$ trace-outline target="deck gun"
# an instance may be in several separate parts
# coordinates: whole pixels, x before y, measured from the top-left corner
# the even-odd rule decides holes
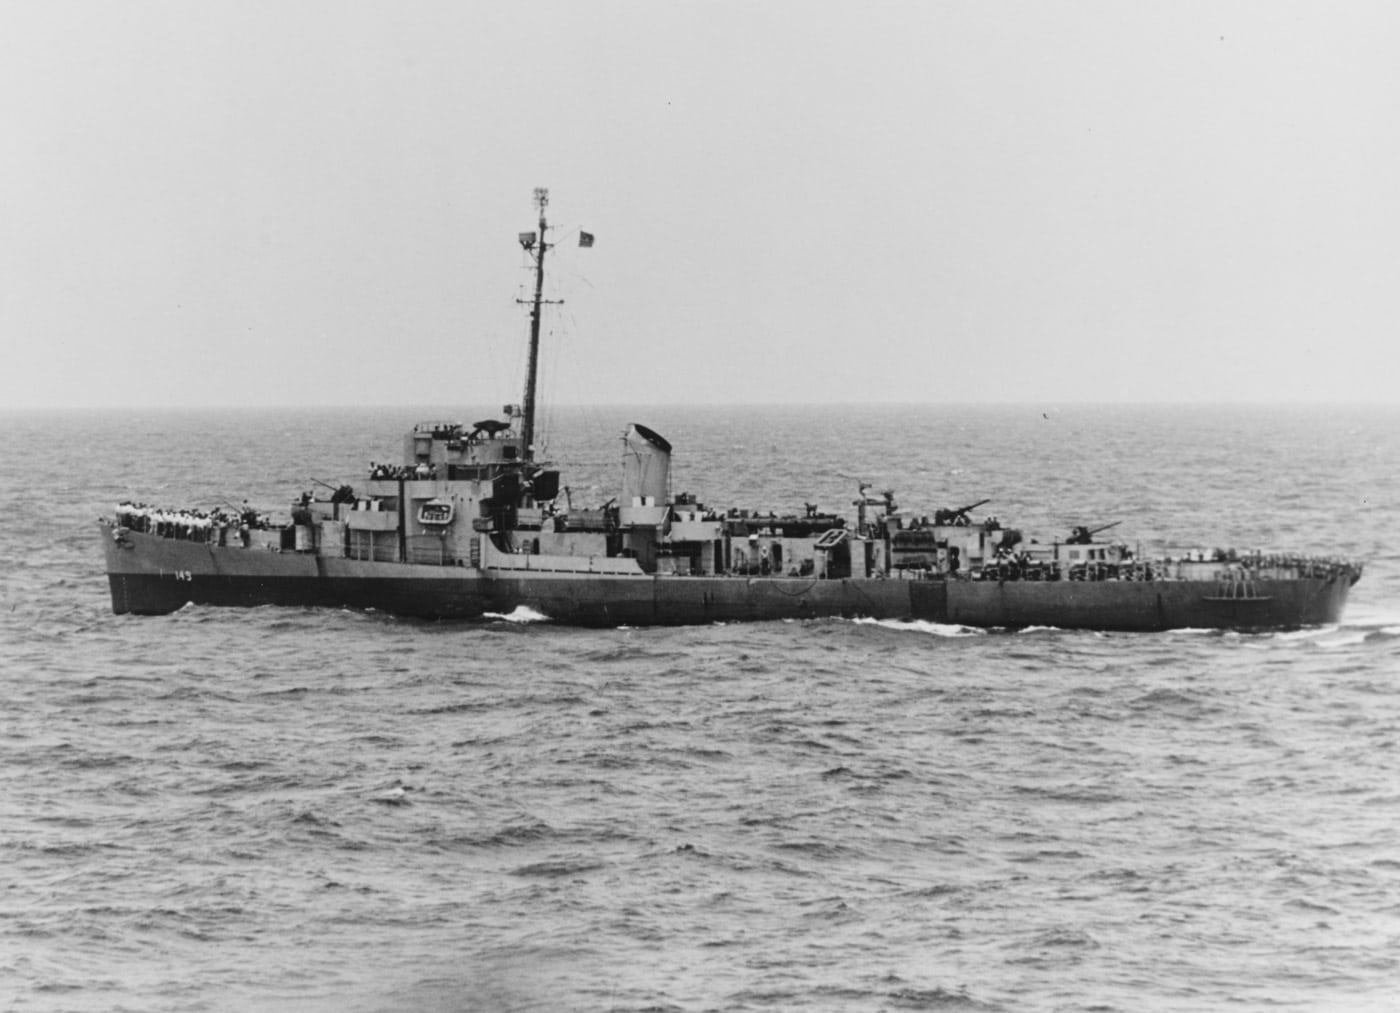
[[[1083,525],[1075,527],[1065,544],[1090,544],[1094,536],[1119,525],[1122,521],[1114,522],[1091,529]]]
[[[313,477],[312,482],[332,491],[331,502],[337,504],[353,502],[355,498],[353,487],[348,484],[334,485],[322,480]]]
[[[967,515],[970,511],[991,501],[989,497],[960,508],[952,509],[939,508],[935,513],[935,524],[942,524],[966,525],[971,523]]]

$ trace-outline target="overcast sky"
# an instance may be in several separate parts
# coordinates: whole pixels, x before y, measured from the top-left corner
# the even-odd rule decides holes
[[[49,3],[0,6],[0,406],[498,404],[521,397],[527,276],[516,233],[534,228],[533,187],[550,187],[552,294],[566,302],[548,319],[544,395],[560,403],[1075,401],[1400,401],[1400,6],[1394,3],[724,2]],[[597,235],[593,249],[577,248],[578,228]]]

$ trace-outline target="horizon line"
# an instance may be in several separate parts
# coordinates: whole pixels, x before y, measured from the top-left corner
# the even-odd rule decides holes
[[[1260,400],[1161,400],[1139,401],[1122,400],[1068,401],[1040,400],[984,400],[958,399],[934,401],[856,401],[710,402],[554,402],[549,408],[606,410],[619,409],[674,410],[720,410],[856,408],[1031,408],[1060,411],[1078,408],[1235,408],[1250,409],[1281,408],[1377,408],[1400,409],[1400,401],[1296,399]],[[461,402],[451,404],[444,402],[395,403],[391,402],[305,404],[292,402],[145,405],[130,403],[100,404],[0,405],[0,414],[87,412],[153,412],[160,413],[202,411],[347,411],[351,410],[400,411],[418,410],[431,411],[485,408],[488,402]]]

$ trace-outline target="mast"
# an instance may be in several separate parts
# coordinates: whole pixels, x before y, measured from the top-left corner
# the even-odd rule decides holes
[[[525,461],[534,460],[535,408],[542,299],[545,254],[550,245],[545,241],[546,229],[545,209],[548,203],[548,188],[534,188],[534,199],[539,209],[538,241],[528,233],[520,235],[522,245],[535,259],[535,290],[532,304],[530,336],[527,375],[522,408],[523,419],[522,432]]]

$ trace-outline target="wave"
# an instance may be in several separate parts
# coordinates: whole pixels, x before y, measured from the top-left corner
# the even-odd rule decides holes
[[[1388,640],[1400,637],[1400,622],[1392,618],[1378,621],[1349,621],[1343,624],[1341,630],[1362,634],[1366,640]]]
[[[603,869],[605,863],[588,859],[552,859],[520,866],[509,871],[510,875],[520,877],[558,878],[572,876]]]
[[[1279,633],[1275,635],[1278,640],[1303,643],[1323,649],[1331,649],[1355,646],[1368,643],[1387,643],[1400,637],[1400,625],[1392,622],[1352,622]]]
[[[1319,647],[1327,649],[1354,646],[1365,643],[1369,639],[1369,635],[1364,631],[1347,631],[1343,632],[1334,630],[1330,632],[1340,632],[1337,636],[1320,637],[1313,642]]]
[[[1280,632],[1275,635],[1277,639],[1286,641],[1299,640],[1310,640],[1337,631],[1339,628],[1335,623],[1323,626]]]
[[[488,612],[482,614],[484,619],[524,624],[531,623],[548,622],[552,621],[550,617],[526,606],[522,605],[516,607],[511,613],[507,614]]]

